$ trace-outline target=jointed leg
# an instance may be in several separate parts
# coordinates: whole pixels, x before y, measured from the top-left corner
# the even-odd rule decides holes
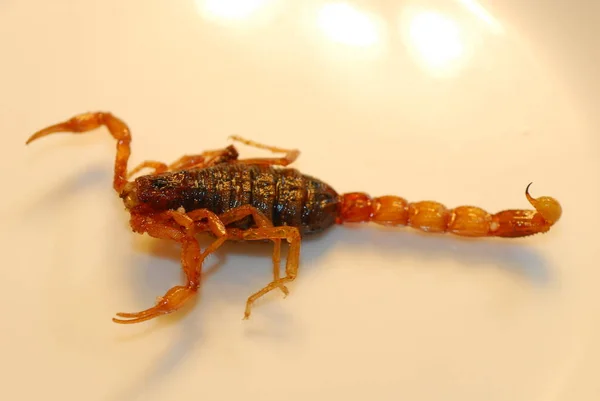
[[[271,151],[275,153],[284,153],[285,155],[279,158],[266,158],[238,159],[239,154],[233,145],[223,149],[208,151],[195,155],[185,155],[168,165],[164,163],[156,161],[144,161],[129,172],[128,177],[132,176],[145,168],[153,168],[152,175],[181,170],[195,168],[203,168],[220,163],[231,162],[250,164],[259,164],[287,166],[297,159],[299,152],[298,150],[291,150],[275,147],[265,145],[236,136],[232,136],[231,139],[245,144],[251,146]]]
[[[274,153],[284,153],[285,155],[279,158],[257,158],[237,160],[236,163],[255,164],[275,165],[286,166],[294,162],[298,157],[300,153],[299,150],[293,149],[285,149],[262,144],[236,136],[229,137],[234,140],[256,148],[268,150]]]
[[[170,239],[182,244],[181,262],[183,270],[186,276],[186,284],[182,286],[176,286],[167,291],[165,295],[159,299],[155,306],[137,313],[117,313],[118,318],[113,318],[113,322],[125,324],[142,322],[166,314],[171,313],[179,309],[196,293],[200,283],[202,263],[207,256],[223,244],[227,238],[227,231],[216,215],[206,210],[198,210],[188,214],[182,212],[170,211],[151,216],[142,215],[132,216],[132,225],[135,231],[140,233],[147,232],[150,236],[161,239]],[[202,253],[195,237],[195,220],[208,219],[210,229],[218,238]]]
[[[272,240],[279,239],[285,239],[289,244],[289,250],[285,268],[286,272],[286,276],[279,279],[278,274],[274,276],[274,280],[266,286],[248,298],[245,310],[244,319],[248,319],[251,313],[252,306],[255,301],[269,292],[276,288],[280,288],[289,282],[293,281],[297,276],[299,261],[301,238],[300,234],[297,228],[293,227],[272,227],[268,228],[263,228],[251,229],[243,232],[243,240],[259,240],[268,239]],[[279,252],[278,248],[274,253],[274,261],[275,259],[275,252]]]
[[[153,170],[152,175],[164,173],[168,170],[168,165],[162,162],[148,160],[141,163],[134,168],[128,172],[127,177],[130,178],[132,177],[140,171],[147,168],[152,168]]]
[[[226,225],[227,225],[240,220],[250,215],[253,217],[255,223],[258,228],[273,228],[273,224],[267,217],[254,207],[246,205],[231,210],[219,216],[220,220]],[[281,238],[271,238],[274,244],[274,248],[272,257],[273,265],[273,273],[274,281],[279,282],[280,270]],[[281,283],[279,287],[286,297],[290,293],[286,286]],[[239,231],[240,237],[237,239],[243,239],[244,231]]]
[[[186,285],[172,287],[152,308],[136,313],[117,313],[118,318],[112,320],[117,323],[136,323],[148,320],[164,314],[171,313],[179,309],[196,293],[200,283],[202,262],[209,254],[215,251],[228,239],[255,240],[270,240],[274,242],[273,261],[273,281],[259,291],[248,298],[244,316],[246,320],[250,315],[252,303],[275,288],[280,288],[286,296],[288,292],[285,284],[294,280],[297,276],[301,238],[298,229],[293,227],[273,227],[271,222],[258,210],[250,206],[244,206],[225,213],[220,217],[205,209],[196,210],[188,213],[181,211],[169,211],[152,215],[133,215],[131,223],[134,230],[139,233],[147,233],[152,237],[172,240],[182,244],[181,264],[186,277]],[[203,253],[195,237],[198,229],[211,231],[217,238]],[[250,215],[254,217],[257,227],[243,231],[231,229],[227,230],[225,226]],[[280,262],[281,240],[286,240],[290,245],[286,266],[286,277],[280,278]]]
[[[154,169],[151,175],[160,174],[166,172],[197,168],[202,168],[217,164],[236,160],[238,156],[237,150],[232,146],[228,146],[227,148],[202,152],[201,154],[191,155],[185,155],[181,157],[174,162],[168,165],[164,163],[156,161],[144,161],[129,172],[128,177],[132,176],[145,168],[150,168]]]
[[[252,216],[257,227],[261,228],[268,227],[273,227],[272,223],[261,211],[254,207],[249,205],[244,205],[230,210],[220,215],[219,214],[219,218],[226,226],[232,223],[243,219],[248,216]]]
[[[203,152],[195,155],[185,155],[168,165],[166,163],[155,161],[144,161],[133,169],[128,174],[128,178],[132,176],[145,168],[150,168],[154,170],[151,174],[154,175],[174,171],[195,168],[203,168],[220,163],[231,162],[249,164],[258,164],[287,166],[297,159],[299,155],[299,151],[294,149],[290,150],[262,144],[236,136],[229,137],[234,140],[256,148],[264,149],[276,153],[284,153],[284,156],[279,158],[255,158],[238,160],[238,151],[232,146],[222,149]]]

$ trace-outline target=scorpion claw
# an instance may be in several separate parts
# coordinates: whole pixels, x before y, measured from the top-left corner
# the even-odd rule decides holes
[[[176,286],[170,289],[165,295],[166,296],[160,298],[155,306],[140,312],[134,313],[128,313],[120,312],[115,315],[124,319],[112,318],[113,322],[121,324],[128,324],[137,323],[149,320],[159,316],[174,312],[183,306],[183,305],[196,291],[191,287]]]
[[[157,316],[153,315],[150,315],[148,316],[143,317],[128,319],[123,319],[113,318],[112,321],[116,323],[123,324],[128,324],[139,323],[153,318]]]
[[[63,132],[80,133],[86,132],[96,128],[103,124],[105,115],[104,113],[85,113],[76,116],[64,122],[47,127],[33,134],[26,142],[26,145],[42,137],[55,133]]]
[[[170,312],[161,311],[160,304],[156,306],[141,312],[133,313],[126,313],[122,312],[116,313],[117,316],[124,319],[114,318],[112,319],[114,323],[128,324],[141,322],[152,319],[159,316]]]
[[[66,126],[66,123],[61,123],[59,124],[53,125],[37,132],[32,135],[26,142],[26,144],[28,144],[40,138],[51,134],[60,132],[64,132],[68,130],[68,126]]]
[[[141,312],[135,313],[126,313],[122,312],[116,313],[117,316],[125,318],[136,318],[143,317],[151,315],[155,315],[157,314],[156,307],[153,307]]]

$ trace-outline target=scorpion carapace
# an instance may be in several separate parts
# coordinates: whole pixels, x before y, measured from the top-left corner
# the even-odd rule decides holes
[[[437,233],[447,232],[462,236],[479,237],[521,237],[548,231],[559,219],[562,211],[559,203],[551,197],[532,198],[527,187],[524,194],[535,210],[506,210],[492,215],[479,207],[465,206],[449,209],[435,201],[409,202],[398,196],[371,197],[361,192],[339,194],[326,183],[286,167],[298,157],[299,151],[263,145],[237,137],[231,137],[236,141],[276,153],[283,153],[282,157],[241,159],[234,146],[183,156],[170,165],[155,161],[146,161],[128,172],[131,136],[129,128],[123,121],[109,113],[98,112],[82,114],[39,131],[30,137],[27,143],[50,134],[60,132],[84,133],[104,125],[117,141],[113,185],[130,214],[130,224],[133,231],[157,238],[175,241],[181,244],[181,264],[186,277],[185,285],[172,287],[152,308],[136,313],[117,313],[116,323],[137,323],[178,310],[197,290],[200,284],[203,260],[227,241],[273,241],[273,281],[247,299],[244,318],[249,318],[253,302],[276,288],[288,295],[286,284],[295,279],[298,271],[301,239],[303,235],[322,231],[334,224],[372,222],[388,226],[406,225],[423,231]],[[285,276],[280,277],[280,253],[282,239],[290,243],[285,268]],[[202,251],[195,235],[206,231],[215,237],[214,241]],[[131,179],[133,175],[146,168],[154,169],[150,174]]]

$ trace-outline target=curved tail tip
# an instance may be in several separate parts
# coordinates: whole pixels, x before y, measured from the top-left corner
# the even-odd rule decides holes
[[[526,188],[525,194],[528,200],[531,204],[536,210],[548,223],[553,224],[557,222],[560,218],[562,214],[562,208],[560,204],[557,200],[553,198],[548,196],[543,196],[538,198],[534,198],[529,194],[529,189],[532,184],[532,181]]]
[[[530,182],[527,186],[526,189],[526,191],[525,191],[527,195],[529,193],[529,189],[530,187],[533,183],[534,182]]]

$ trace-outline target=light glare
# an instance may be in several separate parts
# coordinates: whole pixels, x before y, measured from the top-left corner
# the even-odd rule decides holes
[[[375,22],[366,14],[356,9],[345,3],[331,3],[323,6],[320,11],[318,17],[318,22],[321,29],[327,37],[336,42],[357,46],[367,46],[375,44],[378,39],[378,32]]]
[[[241,20],[249,17],[262,7],[265,6],[268,0],[197,0],[197,4],[204,14],[210,17],[227,20]]]
[[[458,0],[464,7],[476,17],[480,20],[486,23],[490,29],[491,33],[499,34],[503,32],[502,26],[500,24],[480,3],[475,0]]]
[[[464,46],[457,23],[453,20],[438,13],[432,12],[424,12],[414,15],[410,22],[409,35],[411,42],[423,60],[429,67],[438,68],[443,67],[454,61],[458,60],[464,53]]]

